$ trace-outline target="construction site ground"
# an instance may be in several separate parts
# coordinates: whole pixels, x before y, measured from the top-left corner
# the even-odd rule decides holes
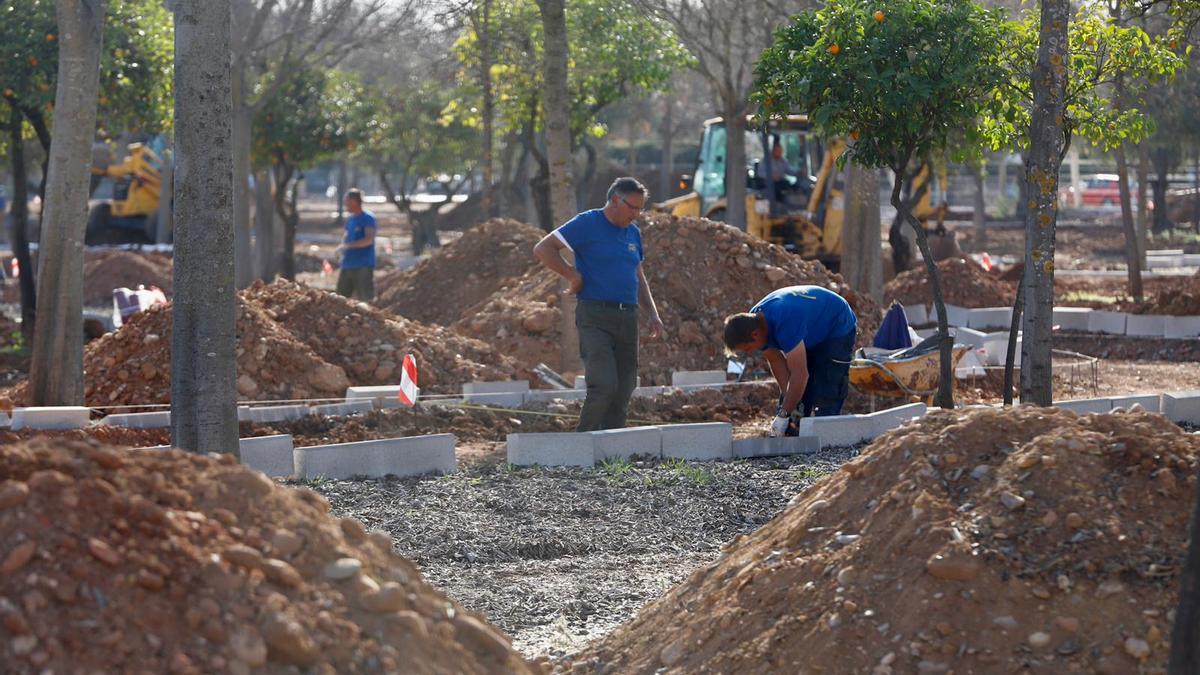
[[[460,470],[452,475],[401,480],[313,481],[303,484],[327,498],[336,516],[350,516],[391,535],[396,553],[414,562],[432,588],[506,632],[519,652],[552,668],[623,662],[637,673],[687,665],[665,644],[648,650],[629,634],[628,623],[647,606],[645,622],[678,623],[659,599],[696,590],[699,571],[732,565],[729,552],[751,541],[762,569],[772,569],[770,545],[754,542],[758,532],[800,498],[813,499],[806,488],[846,478],[838,469],[868,448],[833,448],[802,457],[713,463],[611,462],[593,470],[515,469],[505,464],[504,441],[508,433],[571,430],[581,403],[565,400],[511,409],[426,405],[414,410],[384,410],[344,417],[311,416],[285,423],[241,425],[242,437],[287,433],[298,447],[432,433],[454,433]],[[297,373],[320,372],[300,393],[332,397],[345,384],[384,384],[395,379],[395,362],[385,344],[421,351],[432,376],[429,391],[450,396],[465,379],[527,377],[536,360],[551,361],[558,338],[556,287],[532,265],[498,269],[482,264],[488,245],[456,263],[488,291],[456,294],[457,312],[406,318],[405,303],[420,304],[423,279],[427,297],[449,298],[440,286],[457,268],[434,270],[434,259],[414,260],[408,253],[407,226],[386,203],[375,207],[392,251],[378,275],[381,298],[372,308],[282,283],[255,287],[241,296],[238,332],[263,344],[264,356],[239,352],[239,369],[256,376],[239,384],[247,400],[293,397],[295,383],[269,370],[284,362]],[[677,223],[660,221],[647,228],[649,274],[673,334],[666,344],[643,343],[643,384],[663,384],[673,368],[720,368],[724,359],[710,341],[722,315],[752,303],[771,284],[813,282],[837,286],[864,317],[877,311],[876,304],[822,269],[716,227],[711,252],[686,235]],[[1096,362],[1064,356],[1056,363],[1054,390],[1056,400],[1200,388],[1200,341],[1065,334],[1056,336],[1054,348],[1099,358]],[[120,405],[163,403],[166,363],[162,349],[170,316],[160,309],[135,322],[123,339],[109,337],[88,347],[89,373],[104,373],[116,386],[88,386]],[[764,434],[778,395],[772,382],[633,400],[629,424],[727,421],[740,439]],[[929,456],[961,446],[952,462],[985,464],[1009,454],[980,447],[1010,427],[975,412],[939,414],[913,436]],[[1118,227],[1060,228],[1060,269],[1110,269],[1121,263],[1123,243]],[[166,285],[171,258],[163,254],[89,252],[89,288],[113,283]],[[93,428],[62,432],[0,431],[0,447],[34,440],[140,447],[170,443],[168,429]],[[1009,411],[1029,423],[1012,447],[1065,447],[1116,431],[1108,423],[1036,418]],[[339,236],[316,209],[302,228],[300,282],[316,288],[331,288],[336,277],[321,270]],[[3,314],[14,315],[14,284],[7,284],[0,318],[0,389],[18,393],[28,368],[28,352]],[[1062,304],[1129,307],[1122,278],[1073,276],[1057,291]],[[1001,371],[992,369],[983,377],[955,383],[959,404],[998,403],[1003,397]],[[958,240],[965,252],[1015,256],[1019,230],[995,230],[984,243],[964,229]],[[1135,425],[1176,448],[1174,469],[1184,485],[1195,464],[1172,428],[1139,419]],[[997,305],[1013,288],[1000,269],[989,273],[961,266],[964,280],[986,278]],[[787,617],[818,632],[834,631],[850,611]],[[949,650],[951,632],[938,623],[904,638]],[[1187,277],[1148,280],[1149,303],[1173,293]],[[896,441],[885,438],[870,447],[900,472],[913,470],[897,458]],[[1152,635],[1170,628],[1153,618],[1129,637],[1161,650]],[[536,232],[523,231],[503,247],[505,256],[522,256]],[[771,670],[760,654],[757,661],[724,664],[728,672]],[[847,402],[846,412],[867,412],[873,401],[855,391]],[[1115,654],[1098,648],[1093,661],[1119,664],[1103,672],[1128,672]],[[1074,659],[1077,643],[1069,640],[1057,653]],[[1072,580],[1092,578],[1082,564],[1069,573]],[[471,233],[445,232],[444,242],[469,239]],[[314,311],[330,317],[326,324],[305,319]],[[864,556],[865,564],[886,564],[882,556]],[[831,592],[827,607],[848,604]],[[1132,498],[1142,484],[1130,485],[1121,495]],[[993,514],[991,528],[1000,530],[1005,521]],[[1006,647],[995,641],[986,648],[999,654]],[[845,522],[862,518],[859,504]],[[1108,517],[1075,507],[1088,518]],[[871,670],[856,660],[854,673]],[[357,356],[369,351],[369,368]],[[879,408],[901,402],[877,400]],[[99,293],[88,304],[103,306]]]

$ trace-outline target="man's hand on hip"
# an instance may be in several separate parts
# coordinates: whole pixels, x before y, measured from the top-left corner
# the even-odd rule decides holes
[[[568,294],[577,295],[582,290],[584,282],[581,274],[576,269],[571,269],[569,274],[566,278],[569,284],[569,288],[563,292]]]
[[[649,323],[649,339],[656,340],[665,337],[665,326],[658,314],[650,318]]]

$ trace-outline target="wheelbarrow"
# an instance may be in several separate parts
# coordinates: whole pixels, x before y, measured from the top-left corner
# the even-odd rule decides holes
[[[888,398],[903,398],[914,402],[924,400],[930,404],[937,391],[940,377],[940,363],[938,345],[938,336],[934,335],[912,347],[899,350],[883,350],[872,348],[862,348],[857,351],[850,365],[849,381],[856,389],[873,397],[877,395]],[[971,348],[967,345],[957,344],[952,347],[952,373],[966,352]]]

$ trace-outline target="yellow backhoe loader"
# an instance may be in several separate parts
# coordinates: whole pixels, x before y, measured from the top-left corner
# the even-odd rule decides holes
[[[807,259],[816,259],[836,270],[840,261],[844,210],[845,171],[838,168],[836,161],[846,147],[841,139],[821,139],[814,133],[806,115],[791,115],[759,126],[748,115],[745,135],[747,195],[746,199],[747,233],[782,246]],[[678,215],[724,220],[726,211],[726,126],[722,117],[704,121],[698,164],[694,174],[684,177],[680,187],[691,191],[678,197],[656,204],[655,208]],[[935,182],[924,191],[913,212],[924,224],[935,220],[940,230],[947,209]],[[773,149],[777,144],[782,150],[783,166],[791,170],[772,180]],[[926,167],[912,183],[918,189],[930,180],[930,172]]]
[[[85,239],[87,245],[106,244],[151,243],[155,241],[160,197],[162,161],[152,149],[141,143],[134,143],[128,146],[129,154],[121,162],[102,167],[92,166],[92,175],[112,178],[114,183],[112,200],[95,204],[90,210]]]

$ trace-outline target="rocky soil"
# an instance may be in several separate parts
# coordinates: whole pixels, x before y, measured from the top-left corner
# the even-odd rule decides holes
[[[881,437],[837,473],[816,483],[767,526],[729,545],[717,562],[701,568],[630,622],[577,657],[574,665],[589,672],[815,672],[902,673],[1087,672],[1110,673],[1160,672],[1165,668],[1172,608],[1176,604],[1200,440],[1159,416],[1138,412],[1078,416],[1071,412],[1023,408],[937,412]]]
[[[765,524],[796,494],[853,454],[845,449],[812,457],[699,464],[641,463],[589,470],[511,469],[481,466],[435,480],[327,481],[311,486],[330,500],[335,514],[361,518],[368,527],[391,533],[401,554],[413,559],[430,582],[471,610],[479,611],[514,637],[513,645],[528,656],[559,656],[579,650],[588,641],[607,633],[692,571],[716,557],[722,542]]]
[[[330,516],[327,499],[307,489],[279,487],[260,473],[237,466],[230,457],[214,458],[177,452],[134,452],[90,442],[43,440],[8,446],[0,457],[0,621],[5,634],[0,653],[5,672],[310,673],[368,672],[463,673],[534,672],[510,646],[507,638],[484,619],[429,587],[414,564],[393,552],[391,536],[370,531],[358,520]]]
[[[970,258],[958,257],[939,261],[937,266],[941,276],[940,281],[945,303],[971,308],[1011,306],[1015,298],[1015,287],[1013,283],[990,274]],[[905,305],[933,305],[933,298],[927,271],[922,264],[898,275],[883,286],[885,304],[896,300]]]

